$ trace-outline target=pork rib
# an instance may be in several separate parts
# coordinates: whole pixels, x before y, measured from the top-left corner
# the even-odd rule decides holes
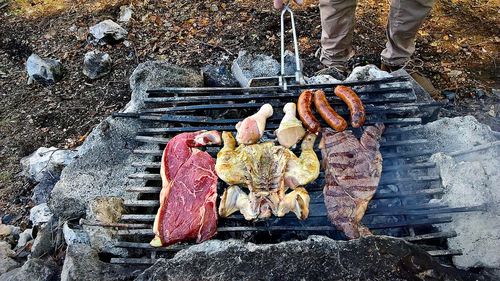
[[[323,191],[329,220],[350,239],[357,238],[361,236],[371,235],[369,229],[360,223],[368,205],[378,186],[382,169],[382,157],[379,151],[379,141],[384,130],[384,124],[378,124],[366,128],[359,141],[350,130],[338,133],[328,128],[324,130],[322,139],[320,143],[325,171],[326,183]]]
[[[183,133],[176,136],[169,141],[163,153],[161,164],[162,189],[160,195],[160,207],[156,215],[153,228],[156,237],[150,243],[154,247],[167,246],[181,241],[194,240],[199,243],[209,239],[216,234],[217,221],[216,198],[217,176],[215,172],[215,160],[207,153],[195,148],[201,146],[221,143],[220,134],[216,131],[201,131],[192,133]]]

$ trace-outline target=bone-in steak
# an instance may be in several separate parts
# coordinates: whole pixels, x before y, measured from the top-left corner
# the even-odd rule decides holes
[[[382,157],[379,151],[379,141],[384,129],[384,124],[378,124],[366,128],[359,141],[350,130],[338,133],[330,129],[324,129],[320,145],[325,171],[326,184],[324,190],[325,203],[330,221],[350,239],[371,234],[368,228],[360,224],[369,202],[376,191],[380,179],[382,168]]]
[[[166,246],[180,241],[195,240],[199,243],[209,239],[216,234],[217,222],[216,199],[217,176],[215,172],[215,161],[209,154],[193,147],[220,143],[220,134],[214,130],[206,132],[183,133],[176,136],[169,141],[163,153],[161,164],[162,190],[160,194],[160,207],[156,216],[154,224],[155,237],[151,242],[152,247]]]

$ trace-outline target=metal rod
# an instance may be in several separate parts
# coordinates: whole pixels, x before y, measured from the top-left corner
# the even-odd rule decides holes
[[[446,232],[439,232],[426,234],[420,235],[411,236],[407,237],[402,237],[402,239],[411,242],[423,240],[437,239],[442,238],[452,238],[457,236],[457,233],[454,231],[450,231]]]
[[[281,86],[267,86],[263,87],[253,87],[243,88],[237,87],[233,88],[227,87],[228,88],[220,87],[199,87],[201,88],[195,87],[191,88],[187,87],[172,87],[151,89],[147,90],[147,93],[196,93],[205,92],[209,93],[226,92],[236,92],[240,93],[255,92],[263,92],[276,91],[281,90]],[[330,88],[335,87],[339,85],[350,86],[357,86],[379,84],[384,84],[398,82],[404,82],[409,80],[409,77],[403,76],[397,77],[389,77],[367,81],[356,81],[332,83],[319,84],[297,85],[289,85],[288,89],[291,90],[319,89],[324,88]]]
[[[459,250],[454,250],[450,249],[452,250],[435,250],[427,251],[429,255],[434,256],[432,257],[443,256],[449,256],[458,255],[462,255],[462,252]]]

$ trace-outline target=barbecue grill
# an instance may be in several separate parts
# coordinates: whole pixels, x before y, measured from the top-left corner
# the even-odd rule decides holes
[[[432,111],[439,109],[440,103],[418,101],[408,77],[391,77],[377,80],[338,83],[353,87],[365,105],[368,125],[381,122],[386,125],[380,148],[383,158],[383,170],[379,187],[364,216],[363,223],[376,234],[400,237],[410,242],[423,245],[430,255],[438,257],[444,262],[449,262],[451,255],[461,255],[460,251],[447,248],[446,239],[458,235],[454,232],[440,232],[433,226],[453,221],[450,213],[482,210],[482,207],[451,208],[443,204],[429,203],[430,199],[439,197],[443,190],[435,164],[428,161],[432,151],[425,149],[428,140],[421,138],[414,138],[423,120],[432,118]],[[264,103],[272,104],[276,113],[268,120],[264,139],[272,139],[283,115],[281,108],[288,102],[296,102],[301,90],[314,88],[324,90],[333,108],[348,121],[349,111],[332,92],[337,83],[329,84],[274,86],[246,88],[170,88],[150,89],[145,100],[146,108],[137,113],[114,113],[115,117],[137,118],[143,121],[143,127],[134,138],[139,142],[157,144],[157,150],[134,150],[135,154],[155,157],[153,162],[133,164],[139,172],[128,176],[132,179],[143,179],[144,185],[127,187],[127,191],[136,194],[135,200],[124,201],[129,213],[123,215],[120,223],[108,226],[117,227],[119,239],[115,246],[128,249],[129,258],[111,258],[111,263],[142,265],[151,265],[158,257],[168,257],[191,244],[187,243],[173,245],[165,248],[153,248],[148,243],[153,237],[152,225],[159,203],[159,193],[161,189],[160,162],[162,151],[168,140],[176,134],[201,130],[235,131],[235,123],[252,114]],[[325,235],[335,239],[346,239],[327,219],[323,199],[324,173],[322,172],[317,180],[306,186],[311,198],[309,218],[300,222],[292,213],[281,218],[273,217],[265,221],[247,221],[238,213],[227,218],[219,218],[217,239],[237,238],[257,243],[273,243],[294,239],[303,239],[312,234]],[[215,145],[204,149],[214,157],[220,148]],[[219,180],[218,191],[220,196],[226,185]],[[355,129],[355,134],[359,134],[361,130]],[[321,160],[321,154],[317,149],[317,153]]]

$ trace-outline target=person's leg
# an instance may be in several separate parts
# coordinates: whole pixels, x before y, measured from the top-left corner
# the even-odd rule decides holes
[[[319,4],[322,28],[321,51],[320,62],[326,66],[333,66],[337,67],[345,66],[345,64],[352,54],[352,38],[354,26],[354,19],[357,0],[320,0]]]
[[[386,47],[381,54],[382,63],[389,66],[399,66],[404,64],[408,61],[415,50],[415,37],[418,30],[426,17],[430,12],[435,1],[436,0],[391,0],[391,4],[389,18],[386,30],[387,40]]]

